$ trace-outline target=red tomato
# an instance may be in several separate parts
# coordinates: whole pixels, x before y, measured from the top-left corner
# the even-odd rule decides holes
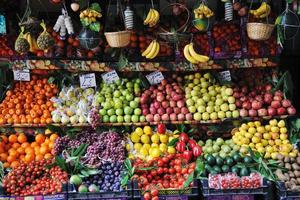
[[[150,200],[151,198],[151,196],[149,192],[146,192],[146,194],[145,192],[143,196],[145,200]]]

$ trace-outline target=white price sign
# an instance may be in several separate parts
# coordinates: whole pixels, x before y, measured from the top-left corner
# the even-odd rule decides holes
[[[120,79],[116,71],[114,69],[113,71],[105,73],[101,75],[102,77],[102,78],[106,84],[110,84],[114,82],[115,82]]]
[[[156,71],[154,72],[153,72],[147,75],[146,76],[147,79],[151,85],[154,85],[160,83],[163,79],[164,81],[164,77],[163,75],[160,71]]]
[[[231,75],[229,70],[220,72],[219,73],[220,78],[224,81],[231,81],[232,79],[231,80]]]
[[[96,87],[96,82],[95,73],[90,73],[88,74],[84,74],[80,75],[80,86],[81,88],[85,88]]]
[[[13,70],[14,78],[14,80],[19,81],[30,81],[30,73],[28,69],[26,70]]]

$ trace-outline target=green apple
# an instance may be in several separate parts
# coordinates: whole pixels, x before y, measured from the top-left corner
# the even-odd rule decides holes
[[[200,121],[202,116],[201,117],[201,113],[198,113],[198,112],[193,115],[194,120],[199,121]]]
[[[130,107],[134,109],[138,107],[138,103],[135,101],[130,101],[129,106],[130,104]]]
[[[122,116],[117,116],[117,122],[119,123],[123,123],[124,121],[124,117]]]
[[[232,111],[236,110],[236,105],[234,104],[229,104],[229,110]]]
[[[218,118],[223,119],[227,116],[226,115],[224,111],[219,111],[218,114]]]
[[[104,115],[103,117],[102,115],[102,120],[104,123],[108,123],[110,121],[110,117],[108,115]]]
[[[194,105],[194,101],[191,99],[187,99],[186,103],[188,107],[189,106],[193,106]]]
[[[228,99],[228,103],[233,104],[235,103],[235,98],[233,96],[229,96]]]
[[[117,91],[114,91],[113,96],[117,98],[121,96],[122,94],[119,90],[115,90]]]
[[[126,123],[130,123],[131,121],[131,115],[126,115],[124,116],[124,120]]]
[[[232,112],[230,111],[228,111],[224,114],[226,114],[226,118],[232,118]]]
[[[104,109],[100,109],[99,113],[102,117],[103,116],[107,114],[107,111]]]
[[[207,112],[204,112],[202,115],[202,119],[205,121],[209,120],[210,116],[211,115]]]
[[[117,116],[116,115],[112,115],[112,117],[111,115],[109,121],[112,123],[116,123],[117,121]]]
[[[137,116],[141,115],[142,112],[140,108],[135,108],[134,111],[134,115],[139,115]]]
[[[200,105],[199,107],[198,105],[197,111],[200,113],[204,113],[206,111],[206,107],[202,105]]]
[[[146,120],[145,116],[141,115],[139,119],[140,122],[145,122]]]
[[[229,107],[227,103],[223,103],[220,107],[222,111],[226,112],[227,111],[229,110]]]
[[[234,110],[233,112],[232,110],[232,117],[234,118],[238,118],[239,116],[239,111],[238,110]]]
[[[233,89],[231,88],[226,88],[225,92],[227,96],[231,96],[233,93]]]
[[[135,123],[139,122],[139,116],[135,115],[133,115],[131,116],[131,120],[134,124]]]
[[[116,115],[121,116],[123,115],[123,109],[119,108],[117,109],[116,110]]]
[[[210,119],[213,120],[217,120],[218,118],[218,116],[216,112],[212,112],[210,115]]]
[[[110,102],[106,102],[103,104],[103,108],[107,110],[111,108],[112,106]]]
[[[125,115],[131,115],[133,111],[133,109],[131,107],[127,106],[124,108],[124,111]]]
[[[188,109],[190,113],[195,113],[196,111],[196,107],[194,106],[189,106]]]
[[[115,110],[113,109],[109,109],[107,112],[108,115],[111,116],[115,115]]]
[[[216,105],[221,106],[223,103],[223,99],[219,98],[217,98],[215,102]]]
[[[215,112],[214,111],[214,106],[207,106],[206,108],[206,112],[209,113]]]

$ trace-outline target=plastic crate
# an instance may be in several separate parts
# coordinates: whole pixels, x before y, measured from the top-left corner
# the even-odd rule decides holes
[[[195,179],[193,183],[193,186],[188,188],[182,189],[171,189],[159,190],[159,199],[168,200],[176,199],[177,200],[184,200],[189,198],[190,197],[199,197],[200,193],[199,186],[199,180],[197,179]],[[143,196],[142,191],[138,188],[138,184],[137,181],[135,181],[131,184],[133,184],[133,199],[144,199],[142,198]]]
[[[258,195],[263,196],[263,199],[268,200],[274,199],[273,198],[273,185],[271,182],[264,179],[262,187],[258,188],[250,189],[232,189],[222,190],[212,189],[208,187],[208,180],[206,179],[201,179],[201,185],[202,193],[204,197],[224,196],[249,195]]]
[[[123,200],[132,199],[132,188],[130,184],[129,183],[125,191],[113,192],[112,191],[106,192],[87,193],[78,193],[76,190],[74,185],[72,185],[72,189],[68,192],[68,199],[71,200],[94,200],[99,199],[112,200]]]
[[[300,198],[300,191],[293,191],[287,190],[287,188],[285,186],[284,182],[280,182],[276,185],[277,189],[277,196],[278,198],[276,199],[283,200],[299,200]]]

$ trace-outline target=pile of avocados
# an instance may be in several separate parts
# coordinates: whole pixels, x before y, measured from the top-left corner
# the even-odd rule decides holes
[[[208,154],[205,158],[205,165],[204,176],[207,176],[206,177],[210,174],[215,174],[226,173],[231,172],[236,174],[241,177],[244,176],[249,176],[251,172],[254,172],[254,167],[253,169],[246,166],[248,164],[254,163],[253,159],[249,156],[246,156],[242,157],[238,152],[234,152],[231,156],[228,156],[224,158],[222,158],[219,156],[214,156],[210,154]],[[239,164],[239,167],[235,165]]]

